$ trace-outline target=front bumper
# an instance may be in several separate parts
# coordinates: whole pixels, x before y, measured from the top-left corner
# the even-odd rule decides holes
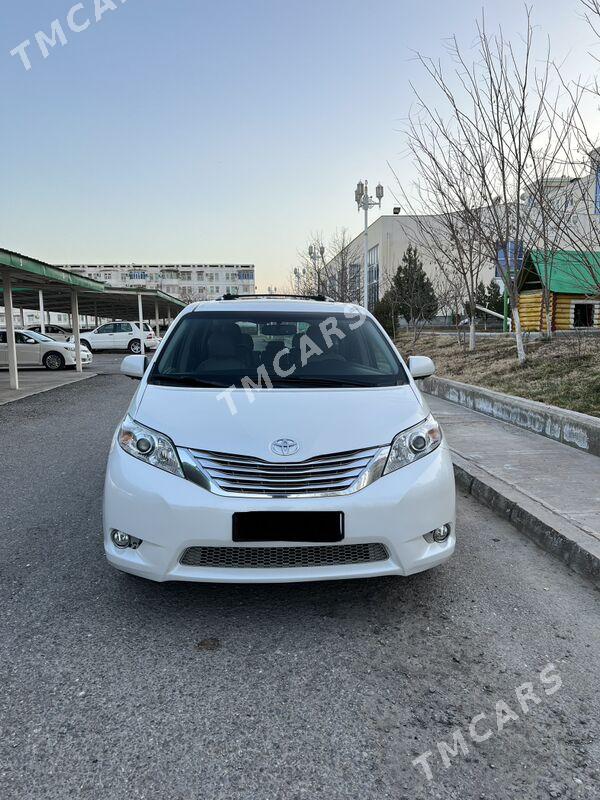
[[[63,353],[65,360],[65,364],[69,366],[73,366],[76,364],[76,360],[75,351],[64,351]],[[93,357],[91,353],[87,350],[82,349],[81,356],[82,365],[88,365],[92,363]]]
[[[433,453],[414,463],[380,479],[355,494],[334,497],[297,499],[241,498],[216,495],[191,482],[148,465],[126,454],[113,439],[106,475],[104,502],[104,546],[108,561],[118,569],[157,581],[250,582],[292,582],[412,574],[439,565],[452,555],[455,545],[455,492],[453,468],[445,442]],[[232,514],[237,511],[271,511],[343,511],[345,518],[345,538],[340,544],[382,543],[390,554],[388,560],[347,565],[281,568],[220,568],[185,566],[179,561],[186,548],[197,546],[230,547],[261,546],[260,541],[247,545],[232,543]],[[111,542],[110,533],[114,528],[144,541],[138,549],[119,549]],[[453,525],[450,537],[443,543],[428,542],[423,535],[446,523]],[[266,547],[299,545],[283,541],[262,543]]]

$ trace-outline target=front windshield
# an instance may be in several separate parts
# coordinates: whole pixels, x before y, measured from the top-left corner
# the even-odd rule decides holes
[[[42,342],[56,342],[53,338],[41,333],[36,331],[29,330],[25,333],[37,341]]]
[[[241,309],[229,312],[194,312],[182,318],[160,355],[149,377],[149,382],[154,384],[204,386],[248,386],[257,385],[278,387],[301,386],[389,386],[407,383],[407,377],[392,346],[371,319],[355,312],[351,314],[302,312],[246,312]]]

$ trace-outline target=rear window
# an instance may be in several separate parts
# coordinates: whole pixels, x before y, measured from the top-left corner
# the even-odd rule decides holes
[[[294,386],[389,386],[406,383],[407,379],[396,352],[387,338],[370,318],[357,314],[291,312],[245,312],[241,309],[234,312],[196,312],[185,316],[179,321],[156,362],[149,378],[150,383],[224,386],[271,385],[275,388]]]

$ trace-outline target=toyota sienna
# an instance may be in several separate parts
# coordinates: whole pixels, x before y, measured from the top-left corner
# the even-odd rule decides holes
[[[157,581],[254,582],[291,582],[411,574],[439,565],[451,556],[455,546],[455,491],[453,470],[445,440],[414,380],[434,373],[433,363],[426,357],[402,358],[377,320],[364,309],[319,298],[226,298],[196,303],[181,312],[150,361],[140,354],[125,357],[121,372],[142,381],[113,439],[107,467],[104,503],[104,537],[107,559],[118,569]]]

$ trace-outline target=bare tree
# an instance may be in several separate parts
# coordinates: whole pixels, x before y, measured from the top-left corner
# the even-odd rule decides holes
[[[536,243],[535,231],[531,223],[532,205],[522,202],[522,196],[536,183],[534,164],[538,150],[546,141],[549,131],[546,111],[550,90],[551,61],[549,49],[534,68],[533,33],[530,12],[526,10],[525,34],[520,50],[505,40],[501,31],[489,35],[483,21],[477,24],[477,59],[472,63],[467,60],[454,36],[448,46],[455,65],[450,78],[439,63],[418,54],[418,59],[440,94],[443,106],[442,111],[430,108],[417,91],[418,107],[408,127],[411,147],[421,151],[432,169],[440,170],[444,187],[444,201],[450,211],[458,213],[466,227],[476,232],[482,251],[496,266],[510,297],[518,359],[522,365],[526,358],[519,309],[519,269],[524,251]],[[457,183],[456,174],[463,176]]]
[[[584,16],[590,27],[599,39],[600,37],[600,0],[581,0],[581,3],[584,10]]]
[[[597,109],[600,102],[600,84],[597,78],[587,83],[566,80],[558,67],[556,72],[570,104],[568,113],[559,118],[553,117],[554,124],[568,129],[569,135],[564,137],[562,160],[572,177],[569,183],[563,190],[562,204],[556,203],[550,206],[547,212],[560,244],[561,249],[575,252],[578,257],[571,265],[575,279],[580,283],[581,288],[591,296],[600,294],[600,131],[597,121]],[[594,34],[600,41],[600,0],[581,0],[585,18]],[[592,55],[596,62],[599,57]]]
[[[548,338],[552,338],[552,299],[551,282],[557,258],[565,248],[568,238],[565,233],[571,227],[572,207],[571,193],[567,190],[570,179],[543,176],[531,188],[526,201],[531,205],[530,226],[535,235],[537,250],[542,256],[537,265],[540,272],[542,301],[545,320],[545,331]]]
[[[363,269],[363,257],[361,247],[351,236],[347,228],[342,228],[335,231],[330,241],[328,250],[329,258],[327,265],[327,277],[328,281],[327,294],[339,302],[362,303]]]
[[[326,282],[326,264],[324,255],[326,251],[323,235],[312,233],[304,249],[298,252],[298,262],[292,271],[289,281],[293,293],[308,296],[320,295],[324,293]]]
[[[324,242],[322,235],[313,235],[305,249],[298,254],[298,264],[292,271],[289,280],[293,293],[307,295],[317,295],[324,294],[340,302],[360,303],[362,295],[362,259],[360,247],[351,237],[346,227],[335,231],[327,245]]]
[[[469,210],[469,215],[450,206],[450,199],[446,184],[450,179],[454,185],[462,184],[461,193],[465,196],[473,193],[466,184],[470,173],[455,163],[455,175],[439,170],[436,161],[431,159],[429,142],[420,138],[422,131],[418,126],[412,125],[409,140],[413,158],[418,170],[419,180],[415,186],[417,208],[406,192],[401,188],[404,204],[410,206],[412,217],[412,237],[419,248],[435,265],[442,278],[438,290],[443,294],[448,294],[447,289],[451,286],[452,310],[459,315],[466,305],[470,324],[469,350],[475,350],[476,293],[483,269],[489,262],[480,238],[481,224],[473,226],[471,217],[482,213],[477,205]],[[462,294],[462,300],[456,309],[458,294]],[[477,201],[481,195],[474,193],[473,202]],[[438,298],[440,308],[444,308],[440,294]]]

